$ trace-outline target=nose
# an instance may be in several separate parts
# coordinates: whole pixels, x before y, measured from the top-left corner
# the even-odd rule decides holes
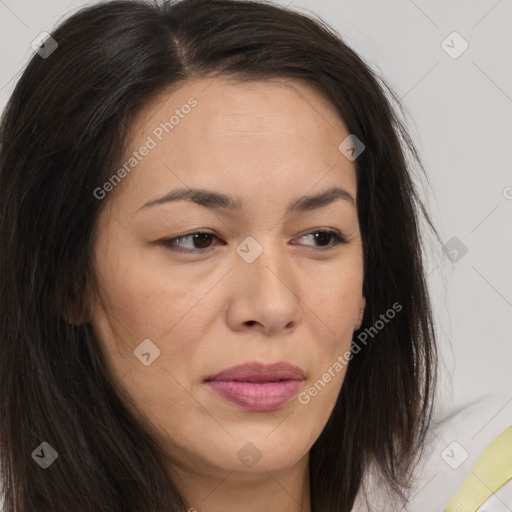
[[[303,291],[299,271],[294,269],[285,251],[270,240],[264,244],[258,244],[262,249],[249,245],[249,251],[256,251],[249,258],[245,258],[239,247],[238,253],[243,255],[237,258],[231,277],[235,283],[234,290],[228,314],[228,321],[233,329],[239,331],[245,328],[258,329],[267,335],[280,333],[285,335],[297,327],[302,317],[303,300],[300,296]]]

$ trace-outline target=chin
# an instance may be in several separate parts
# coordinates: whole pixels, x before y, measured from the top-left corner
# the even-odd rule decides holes
[[[245,473],[249,474],[269,471],[276,472],[290,468],[308,454],[310,446],[304,443],[306,436],[302,433],[295,430],[293,433],[283,430],[280,436],[274,436],[271,440],[268,436],[271,429],[264,434],[254,435],[249,434],[235,438],[229,444],[225,444],[222,451],[215,459],[215,463],[227,471]]]

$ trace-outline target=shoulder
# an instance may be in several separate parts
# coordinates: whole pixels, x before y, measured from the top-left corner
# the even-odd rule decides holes
[[[492,443],[506,431],[511,432],[512,422],[512,392],[483,396],[471,403],[465,404],[434,420],[430,432],[430,437],[422,460],[417,469],[416,493],[412,496],[407,510],[411,512],[424,512],[430,510],[442,511],[448,506],[470,475],[477,478],[472,472],[479,461],[487,450],[486,464],[492,464],[492,456],[489,457],[488,450]],[[512,502],[509,501],[506,511],[512,509]],[[504,489],[500,489],[500,493],[508,492]]]
[[[469,402],[437,412],[433,417],[421,458],[415,470],[415,477],[408,504],[403,508],[403,512],[443,512],[456,495],[477,462],[494,440],[498,438],[508,427],[512,427],[512,391],[481,396]],[[497,500],[503,500],[506,505],[505,511],[512,511],[512,483],[507,482],[487,501],[476,512],[501,512],[500,508],[488,508]],[[370,478],[368,482],[371,510],[386,511],[394,508],[386,508],[389,504],[389,497],[382,493],[377,482]],[[369,510],[363,496],[362,488],[351,512],[361,512]]]

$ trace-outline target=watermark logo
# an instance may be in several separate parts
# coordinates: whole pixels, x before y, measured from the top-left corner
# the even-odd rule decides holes
[[[48,58],[57,48],[58,44],[54,38],[47,32],[41,32],[31,43],[31,47],[38,55],[44,59]]]
[[[50,444],[46,442],[42,442],[31,454],[34,461],[35,461],[44,469],[48,468],[57,458],[58,454],[54,448]]]
[[[467,49],[469,47],[469,43],[465,40],[459,32],[453,30],[441,43],[441,47],[452,59],[456,59],[460,57]]]
[[[361,140],[354,135],[352,133],[347,137],[339,144],[338,149],[348,160],[352,161],[356,160],[359,155],[365,150],[365,146]]]
[[[444,252],[445,252],[451,261],[455,263],[461,260],[465,255],[468,251],[467,247],[460,239],[456,237],[452,237],[443,247]]]
[[[251,442],[247,442],[237,453],[237,457],[246,467],[251,468],[262,458],[262,452]]]
[[[445,448],[441,454],[441,458],[453,469],[456,469],[462,465],[467,459],[469,455],[468,453],[460,443],[454,441]]]
[[[248,263],[254,262],[259,255],[264,251],[260,244],[252,237],[248,236],[236,247],[236,251],[238,255]]]
[[[134,355],[146,366],[151,365],[160,355],[160,349],[149,339],[144,339],[133,351]]]

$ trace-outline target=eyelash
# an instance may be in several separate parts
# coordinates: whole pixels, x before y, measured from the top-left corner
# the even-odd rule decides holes
[[[188,249],[184,250],[173,247],[176,242],[197,235],[210,235],[216,238],[219,238],[215,233],[207,231],[202,231],[198,230],[198,231],[191,232],[180,236],[160,241],[160,244],[172,251],[181,253],[192,254],[203,254],[212,250],[216,246],[212,246],[202,249]],[[318,229],[320,230],[315,230],[300,236],[300,238],[313,234],[317,234],[319,233],[331,235],[335,241],[335,243],[323,248],[317,248],[321,251],[327,251],[340,245],[348,243],[348,241],[338,230],[324,229]]]

